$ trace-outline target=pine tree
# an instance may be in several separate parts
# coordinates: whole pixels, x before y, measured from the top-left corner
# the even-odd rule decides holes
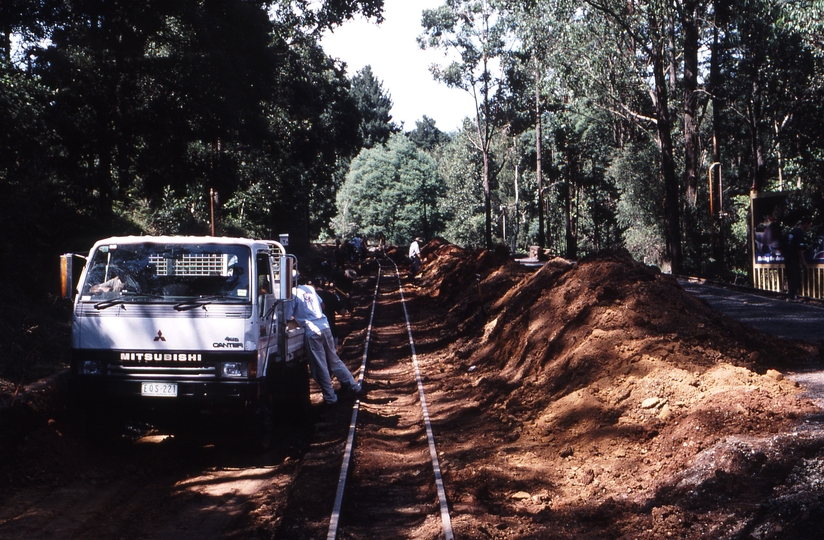
[[[361,115],[361,121],[359,131],[363,141],[363,148],[370,148],[387,142],[391,134],[399,131],[398,126],[394,124],[390,113],[393,103],[388,93],[384,90],[382,82],[375,77],[372,71],[371,66],[367,65],[353,77],[351,94],[356,103]]]

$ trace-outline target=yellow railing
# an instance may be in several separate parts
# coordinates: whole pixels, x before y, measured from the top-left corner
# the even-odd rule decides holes
[[[760,264],[755,266],[754,271],[754,285],[756,289],[759,289],[782,293],[786,292],[786,281],[784,264]],[[813,298],[824,298],[824,265],[811,265],[807,268],[802,270],[802,286],[801,295]]]

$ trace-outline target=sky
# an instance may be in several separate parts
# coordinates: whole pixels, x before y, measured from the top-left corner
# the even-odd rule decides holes
[[[374,76],[382,82],[384,91],[389,95],[393,103],[391,114],[395,123],[403,125],[404,132],[415,129],[415,122],[425,115],[435,120],[436,127],[445,132],[453,132],[459,128],[464,117],[473,115],[473,102],[470,94],[462,90],[449,88],[444,84],[436,82],[429,71],[430,64],[445,64],[444,52],[436,50],[420,50],[415,38],[423,32],[420,23],[422,10],[440,7],[444,0],[384,0],[384,22],[379,26],[362,18],[358,18],[345,23],[333,33],[324,36],[320,42],[327,54],[347,63],[347,75],[351,78],[366,65],[370,65]]]

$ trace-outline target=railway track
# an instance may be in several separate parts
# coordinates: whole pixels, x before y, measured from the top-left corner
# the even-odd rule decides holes
[[[367,394],[352,403],[350,419],[345,433],[340,432],[340,417],[344,411],[334,411],[338,422],[319,422],[314,449],[307,454],[294,484],[294,492],[277,537],[317,538],[324,532],[327,539],[422,538],[454,538],[444,484],[440,469],[437,442],[430,423],[422,372],[417,357],[413,330],[398,268],[390,260],[378,260],[374,274],[368,279],[371,286],[371,305],[363,334],[361,364],[357,377],[364,385]],[[330,468],[333,460],[340,464],[337,477],[333,479]],[[327,505],[327,514],[322,516],[317,507]],[[330,488],[334,484],[334,497]]]
[[[14,460],[0,465],[0,538],[77,538],[82,537],[183,539],[188,538],[367,539],[384,538],[453,539],[446,491],[440,475],[438,440],[429,423],[425,387],[433,375],[418,363],[412,316],[418,312],[408,304],[397,268],[388,259],[366,263],[370,272],[356,283],[358,304],[350,320],[352,331],[342,345],[341,357],[364,383],[367,393],[358,400],[342,397],[335,406],[324,406],[315,391],[310,420],[286,418],[276,426],[271,449],[263,453],[247,448],[232,425],[218,428],[217,420],[207,416],[181,433],[150,430],[138,439],[116,442],[102,449],[88,444],[62,403],[63,395],[57,388],[37,398],[43,413],[27,420],[28,430],[17,435],[22,451],[9,454]]]

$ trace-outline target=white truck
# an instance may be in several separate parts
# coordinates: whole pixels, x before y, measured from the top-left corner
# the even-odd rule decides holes
[[[246,410],[262,420],[264,434],[274,407],[301,407],[308,403],[309,387],[302,328],[289,328],[283,316],[287,303],[295,301],[292,295],[297,262],[278,241],[223,237],[133,236],[108,238],[96,242],[87,256],[69,253],[60,257],[63,297],[73,297],[70,389],[83,407],[91,430],[109,430],[113,418],[134,410],[168,417],[171,411],[177,416],[208,410]],[[74,268],[82,258],[86,261],[76,280]]]

